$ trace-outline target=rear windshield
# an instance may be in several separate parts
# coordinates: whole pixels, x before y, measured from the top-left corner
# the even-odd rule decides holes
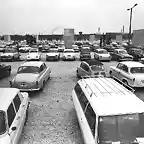
[[[144,67],[134,67],[130,69],[130,72],[133,73],[144,73]]]
[[[0,112],[0,135],[4,134],[6,130],[5,116],[5,113],[1,111]]]

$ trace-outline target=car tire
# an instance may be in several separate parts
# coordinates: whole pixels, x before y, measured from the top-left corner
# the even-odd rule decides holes
[[[44,90],[45,82],[44,80],[43,83],[40,89],[41,92]]]
[[[28,110],[27,108],[26,113],[24,125],[26,125],[28,118]]]
[[[109,71],[109,77],[112,78],[112,71]]]
[[[128,80],[122,80],[122,82],[128,86],[129,86],[128,82],[126,81]]]

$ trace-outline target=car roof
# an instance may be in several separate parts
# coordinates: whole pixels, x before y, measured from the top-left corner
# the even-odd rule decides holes
[[[1,100],[0,106],[0,110],[6,111],[8,107],[9,106],[13,99],[19,91],[19,89],[15,88],[0,88],[0,102]]]
[[[93,59],[88,59],[90,60],[85,60],[83,61],[87,63],[91,66],[94,65],[103,65],[103,63],[97,60]]]
[[[20,65],[21,66],[34,66],[39,67],[45,62],[39,61],[29,61],[31,62],[26,62]]]
[[[124,62],[119,62],[127,66],[128,67],[144,67],[144,64],[140,63],[141,62],[131,61],[122,61]]]
[[[136,113],[140,113],[144,112],[144,102],[138,98],[135,94],[130,91],[114,80],[110,78],[89,78],[85,79],[82,79],[77,82],[82,86],[85,91],[88,87],[90,87],[89,92],[93,95],[91,96],[87,96],[88,99],[93,108],[93,109],[99,116],[118,115]]]

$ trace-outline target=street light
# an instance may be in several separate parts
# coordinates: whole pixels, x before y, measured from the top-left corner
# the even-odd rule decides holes
[[[132,12],[133,8],[137,6],[138,5],[137,2],[134,6],[128,9],[127,8],[128,12],[130,9],[130,19],[129,32],[129,42],[130,44],[131,34],[131,28],[132,16]]]

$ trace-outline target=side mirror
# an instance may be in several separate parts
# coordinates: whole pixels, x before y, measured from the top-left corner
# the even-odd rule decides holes
[[[12,127],[11,130],[14,131],[18,128],[15,127]]]

